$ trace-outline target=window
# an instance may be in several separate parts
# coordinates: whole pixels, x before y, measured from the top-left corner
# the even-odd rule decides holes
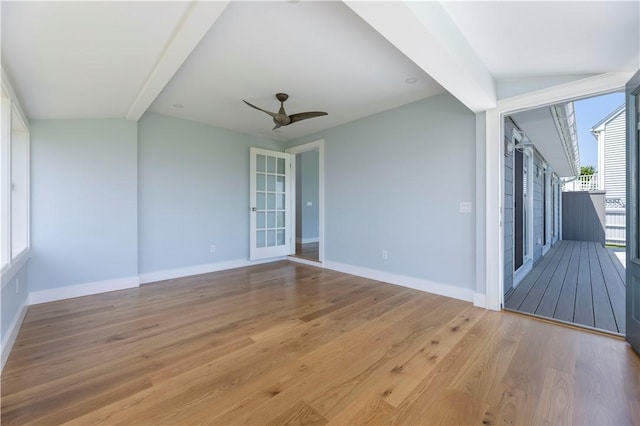
[[[0,212],[0,222],[1,238],[0,255],[1,267],[3,271],[21,258],[29,250],[29,181],[30,139],[27,125],[20,112],[19,108],[10,95],[11,91],[7,89],[3,80],[0,110],[0,191],[1,195]]]

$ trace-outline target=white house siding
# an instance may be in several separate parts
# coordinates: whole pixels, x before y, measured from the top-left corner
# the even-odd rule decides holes
[[[592,132],[598,140],[598,160],[599,186],[606,191],[606,243],[624,245],[626,241],[626,214],[625,210],[626,198],[626,120],[625,107],[621,106],[595,126]]]
[[[604,147],[603,151],[604,157],[604,186],[607,198],[620,198],[626,201],[626,179],[625,140],[625,111],[623,108],[620,113],[612,120],[605,124],[604,130],[602,134],[604,141]]]

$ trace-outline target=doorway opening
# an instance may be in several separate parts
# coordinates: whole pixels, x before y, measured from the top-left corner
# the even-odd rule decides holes
[[[292,155],[293,188],[292,205],[292,234],[294,238],[290,259],[305,263],[321,263],[323,259],[324,247],[323,241],[324,229],[324,142],[322,140],[290,148],[286,151]]]
[[[505,150],[504,173],[504,259],[505,271],[503,283],[505,309],[617,334],[625,334],[625,295],[626,289],[624,247],[625,241],[626,167],[625,158],[626,129],[623,91],[540,107],[511,114],[504,119]]]

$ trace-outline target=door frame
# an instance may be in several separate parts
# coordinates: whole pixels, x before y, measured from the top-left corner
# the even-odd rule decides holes
[[[524,173],[527,172],[526,187],[526,201],[524,198],[525,194],[523,190],[523,197],[520,201],[522,205],[522,216],[521,220],[522,226],[522,265],[515,269],[515,257],[514,260],[513,285],[514,290],[518,286],[524,277],[532,270],[533,264],[533,183],[533,179],[534,159],[535,153],[532,148],[526,147],[521,150],[522,160],[522,183],[524,183]],[[514,205],[514,223],[513,236],[514,256],[515,256],[516,234],[515,225],[516,227],[515,214],[517,213]],[[514,163],[514,178],[512,183],[514,187],[512,193],[515,201],[516,192],[515,188],[516,180],[515,175],[516,171],[515,161]],[[514,136],[514,145],[521,140],[521,137]]]
[[[626,239],[626,260],[627,264],[626,271],[626,326],[625,337],[635,351],[640,355],[640,323],[637,310],[639,294],[640,249],[639,226],[638,222],[639,216],[638,184],[639,178],[639,153],[640,121],[638,120],[640,107],[640,71],[629,79],[628,85],[625,89],[626,123],[626,145],[627,165],[626,192],[627,196],[626,215],[627,230]]]
[[[501,311],[504,301],[503,289],[504,275],[504,263],[503,254],[504,230],[502,225],[504,184],[503,180],[504,154],[504,137],[503,120],[506,115],[533,108],[552,105],[556,103],[604,94],[618,90],[623,90],[628,80],[633,76],[634,72],[613,72],[599,75],[505,99],[498,101],[496,108],[485,112],[485,168],[477,168],[477,180],[485,182],[485,222],[478,221],[476,232],[478,239],[483,242],[486,254],[483,271],[485,288],[484,308]]]
[[[254,261],[256,260],[281,258],[287,255],[291,251],[290,242],[291,230],[290,225],[291,211],[286,209],[284,211],[285,216],[284,223],[284,245],[277,245],[277,232],[275,246],[269,246],[268,242],[268,235],[265,235],[265,246],[261,247],[257,247],[257,237],[256,239],[258,205],[257,200],[256,176],[257,172],[256,157],[260,155],[282,158],[284,161],[284,182],[285,190],[283,194],[285,198],[283,206],[287,206],[286,198],[292,193],[291,182],[292,173],[291,166],[291,155],[285,152],[263,148],[253,147],[249,147],[249,154],[250,157],[249,166],[249,260]],[[268,209],[268,197],[265,200],[265,226],[268,227]],[[266,186],[264,191],[265,195],[268,191],[267,181],[264,182]],[[274,201],[277,211],[277,200]],[[275,165],[277,174],[277,160]],[[289,237],[289,244],[287,244],[287,237]],[[266,173],[272,173],[267,170]],[[277,187],[277,183],[273,182]]]
[[[292,192],[290,197],[291,205],[290,226],[292,230],[291,235],[291,254],[295,254],[296,240],[296,216],[295,212],[297,200],[296,197],[296,161],[297,155],[305,152],[318,150],[319,156],[319,216],[318,220],[319,234],[319,261],[321,264],[324,260],[324,245],[325,223],[325,162],[324,139],[320,139],[315,141],[287,148],[285,152],[291,154],[291,169],[292,177],[290,187]]]

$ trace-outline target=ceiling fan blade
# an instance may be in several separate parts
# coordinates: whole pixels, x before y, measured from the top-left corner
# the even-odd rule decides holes
[[[290,124],[299,121],[307,119],[321,116],[328,115],[328,114],[329,113],[325,112],[313,111],[315,112],[306,112],[294,114],[290,115],[289,117],[291,120]]]
[[[244,100],[243,101],[244,103],[253,108],[263,112],[269,115],[274,118],[277,118],[279,115],[275,113],[265,110],[254,105]]]

